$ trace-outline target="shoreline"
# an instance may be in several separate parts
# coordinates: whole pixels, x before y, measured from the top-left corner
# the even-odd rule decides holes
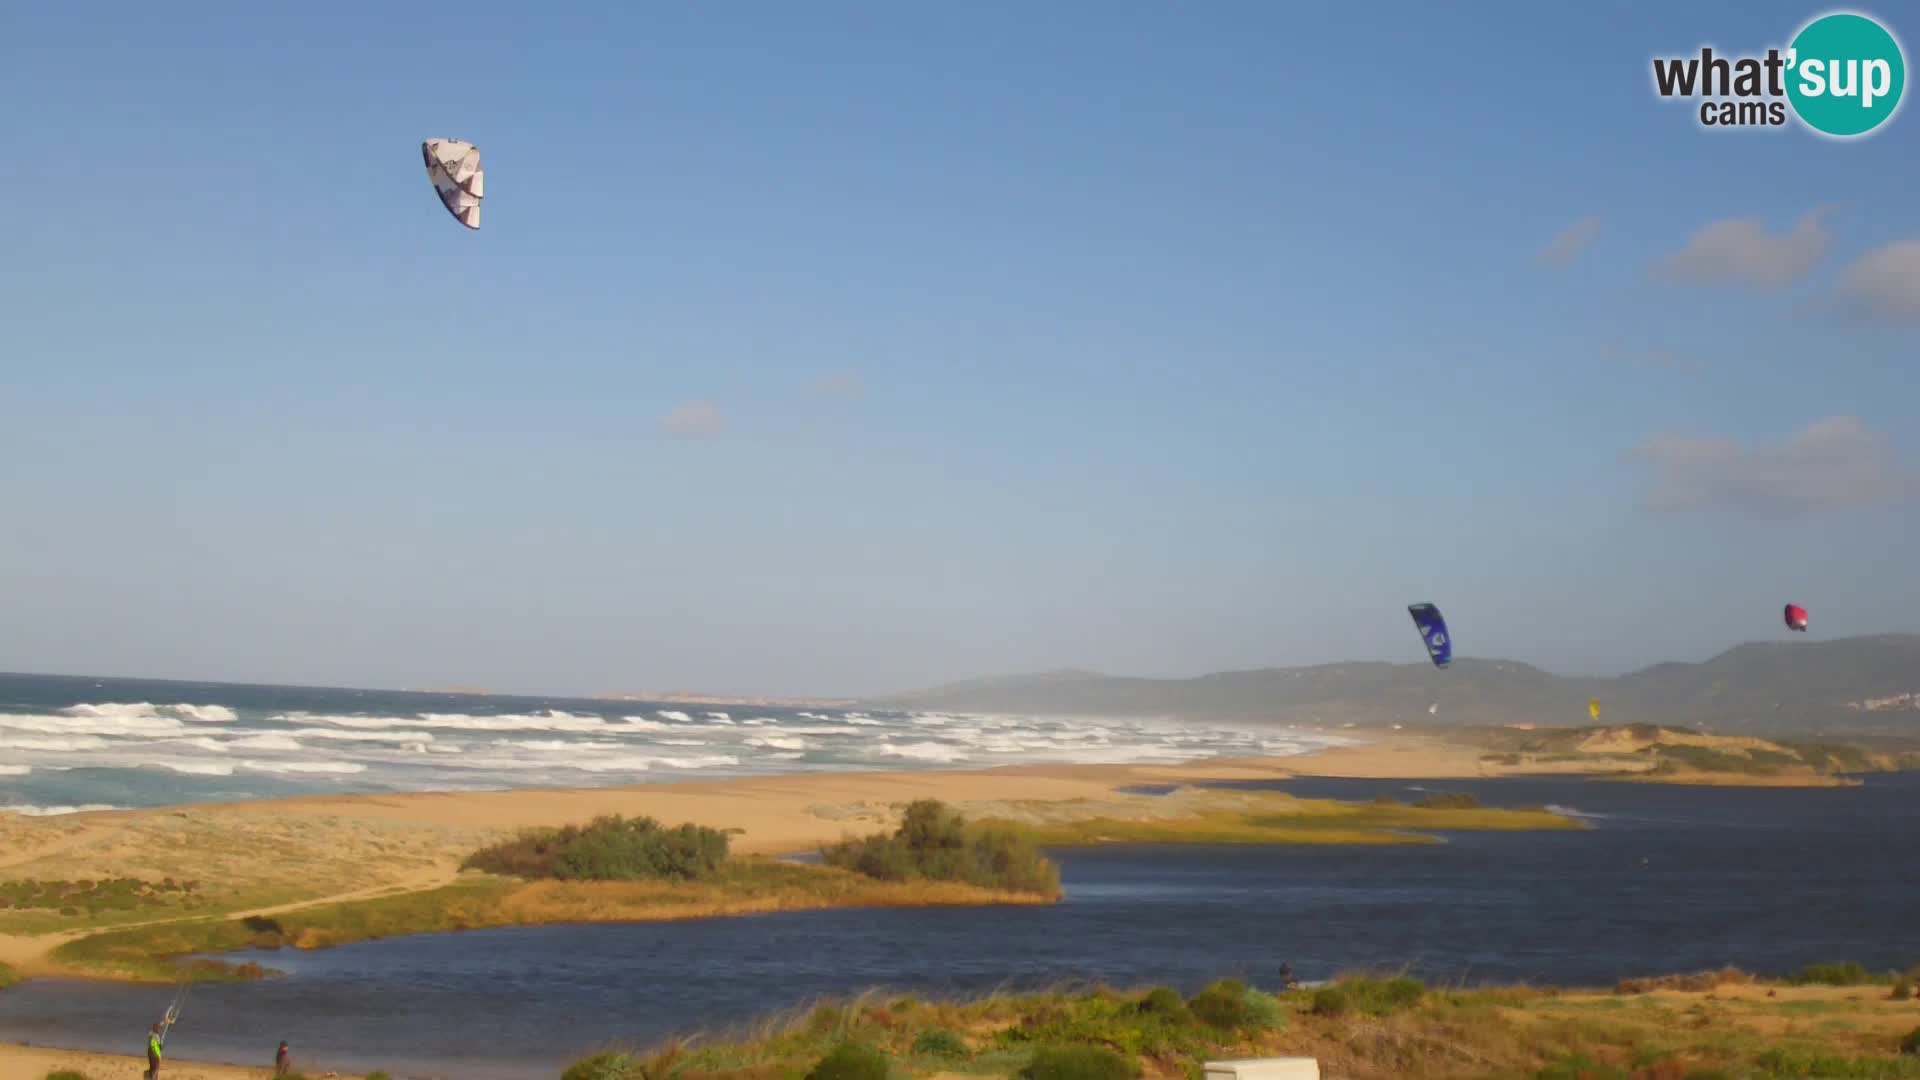
[[[159,977],[153,957],[241,949],[231,925],[247,920],[272,927],[252,939],[300,949],[417,932],[584,921],[635,922],[827,908],[1047,902],[1034,898],[924,882],[798,880],[761,864],[896,826],[900,807],[918,798],[936,799],[977,823],[1012,827],[1051,847],[1104,843],[1424,843],[1441,830],[1585,828],[1585,823],[1545,811],[1440,808],[1306,799],[1275,791],[1193,788],[1203,782],[1324,777],[1437,780],[1545,776],[1695,784],[1703,778],[1620,775],[1616,762],[1572,760],[1545,769],[1488,762],[1483,749],[1433,736],[1365,733],[1359,741],[1288,756],[1193,760],[1178,764],[1052,764],[952,770],[834,771],[591,788],[325,795],[23,818],[0,814],[0,879],[105,881],[119,876],[184,882],[193,889],[138,911],[0,911],[0,967],[20,978],[71,977],[144,982]],[[582,823],[605,813],[698,824],[730,832],[730,851],[743,867],[731,889],[598,883],[565,888],[461,872],[460,863],[473,851],[527,829]],[[113,937],[120,952],[56,951],[89,939],[106,951]],[[116,970],[101,956],[130,960],[142,941],[148,959]],[[1704,782],[1751,784],[1783,777],[1709,777]],[[1154,795],[1129,789],[1172,787]]]
[[[0,1041],[0,1080],[41,1080],[51,1073],[62,1070],[79,1074],[89,1080],[134,1080],[145,1075],[145,1058],[128,1055]],[[270,1065],[248,1066],[230,1063],[175,1059],[168,1056],[164,1061],[161,1075],[166,1080],[268,1080],[273,1071]],[[324,1071],[307,1075],[330,1077],[334,1080],[366,1080],[361,1073]]]
[[[473,851],[527,829],[576,824],[607,813],[649,817],[671,826],[687,821],[730,832],[731,854],[777,858],[815,851],[822,845],[894,828],[899,808],[918,798],[937,799],[975,821],[1038,827],[1094,818],[1142,831],[1185,820],[1210,819],[1212,832],[1185,840],[1379,842],[1386,829],[1378,809],[1342,834],[1326,808],[1348,805],[1296,799],[1286,794],[1182,788],[1171,795],[1141,795],[1121,790],[1136,785],[1247,779],[1279,780],[1311,771],[1313,762],[1296,757],[1200,760],[1178,765],[1033,765],[980,770],[846,771],[574,789],[528,789],[490,792],[326,795],[24,818],[0,814],[0,878],[31,881],[104,882],[119,878],[181,882],[185,891],[138,899],[144,908],[0,910],[0,962],[21,978],[115,974],[58,958],[55,950],[98,936],[140,931],[157,941],[169,930],[255,919],[288,924],[372,911],[424,930],[564,921],[552,905],[504,895],[504,886],[486,899],[510,904],[458,913],[396,910],[410,900],[461,899],[461,862]],[[1019,899],[980,890],[910,888],[883,883],[783,882],[717,895],[692,890],[635,899],[635,889],[615,887],[560,905],[561,911],[597,913],[597,921],[646,921],[669,915],[730,914],[784,909],[928,903],[996,903]],[[1518,811],[1476,812],[1407,810],[1390,828],[1567,827],[1566,819]],[[1290,814],[1291,831],[1245,826],[1254,813]],[[295,931],[289,945],[340,937],[325,926],[303,938]],[[1365,747],[1346,746],[1344,761]]]
[[[1538,1075],[1555,1064],[1586,1062],[1578,1073],[1554,1071],[1550,1075],[1628,1075],[1622,1065],[1661,1061],[1659,1075],[1808,1075],[1816,1054],[1832,1065],[1814,1075],[1902,1076],[1916,1017],[1913,1001],[1895,989],[1897,972],[1837,982],[1762,977],[1729,969],[1619,979],[1611,985],[1494,983],[1446,987],[1384,974],[1343,976],[1289,990],[1218,978],[1190,998],[1163,985],[1066,983],[1044,988],[933,1001],[875,989],[775,1007],[755,1020],[695,1036],[576,1049],[575,1067],[590,1066],[594,1076],[635,1080],[657,1074],[647,1064],[678,1061],[697,1075],[748,1070],[757,1075],[796,1075],[848,1040],[885,1054],[895,1075],[929,1078],[1017,1076],[1042,1045],[1106,1047],[1157,1076],[1198,1061],[1279,1055],[1310,1055],[1331,1075],[1380,1080],[1418,1074],[1449,1078]],[[53,1070],[72,1070],[91,1080],[135,1080],[146,1064],[138,1055],[0,1041],[0,1080],[43,1080]],[[265,1080],[270,1066],[169,1058],[161,1074],[171,1080]],[[1195,1014],[1205,999],[1242,1003],[1228,1029]],[[365,1080],[369,1073],[332,1071],[317,1063],[304,1065],[305,1075],[336,1080]],[[420,1067],[433,1076],[458,1075],[458,1057]],[[1154,1005],[1115,1012],[1114,1002],[1128,1000]],[[1401,1037],[1379,1038],[1383,1024]]]

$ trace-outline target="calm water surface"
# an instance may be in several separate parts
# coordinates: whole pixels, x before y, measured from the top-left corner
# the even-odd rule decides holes
[[[323,1067],[482,1079],[556,1076],[565,1063],[595,1047],[738,1023],[815,998],[881,985],[949,995],[1074,978],[1133,984],[1164,981],[1188,991],[1225,973],[1267,984],[1283,958],[1309,980],[1356,967],[1408,967],[1430,979],[1604,984],[1624,975],[1735,965],[1776,973],[1818,960],[1852,959],[1883,968],[1920,959],[1920,773],[1872,778],[1864,788],[1823,790],[1705,789],[1571,781],[1432,782],[1305,780],[1271,784],[1303,795],[1367,799],[1382,791],[1417,798],[1419,787],[1472,791],[1492,805],[1556,805],[1581,813],[1594,827],[1582,833],[1449,834],[1446,844],[1384,847],[1115,847],[1058,851],[1067,897],[1059,906],[801,913],[674,924],[545,927],[424,936],[312,952],[246,955],[291,973],[285,980],[196,988],[168,1050],[182,1057],[264,1063],[282,1038]],[[133,1053],[169,991],[39,980],[0,994],[0,1038]]]

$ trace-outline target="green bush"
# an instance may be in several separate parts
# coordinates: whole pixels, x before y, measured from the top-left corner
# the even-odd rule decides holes
[[[662,879],[696,880],[711,877],[728,857],[728,835],[722,831],[687,823],[669,830],[650,817],[629,819],[616,815],[596,818],[587,825],[523,831],[517,838],[476,851],[464,861],[463,868],[519,877],[603,881]]]
[[[1051,895],[1059,892],[1058,872],[1035,846],[1011,830],[970,828],[963,817],[936,800],[918,800],[909,805],[896,832],[852,839],[820,849],[824,863],[887,881],[929,880],[963,882],[977,886]]]
[[[951,1059],[967,1058],[970,1050],[960,1034],[944,1028],[931,1028],[919,1033],[912,1045],[911,1052],[915,1055]]]
[[[1388,979],[1372,978],[1350,978],[1315,992],[1311,1011],[1318,1015],[1337,1016],[1350,1012],[1359,1012],[1377,1016],[1384,1016],[1418,1004],[1425,992],[1424,984],[1407,976]]]
[[[1336,985],[1316,989],[1313,994],[1310,1010],[1314,1015],[1326,1017],[1340,1017],[1354,1010],[1351,997],[1344,987]]]
[[[1599,1063],[1585,1054],[1574,1054],[1535,1073],[1535,1080],[1627,1080],[1628,1074],[1623,1070]]]
[[[89,1080],[89,1078],[83,1074],[67,1070],[58,1070],[47,1074],[44,1080]]]
[[[1874,977],[1860,964],[1850,962],[1837,964],[1815,964],[1804,967],[1790,981],[1800,985],[1822,985],[1838,987],[1850,987],[1864,985],[1874,981]]]
[[[1149,991],[1136,1007],[1138,1012],[1159,1018],[1171,1023],[1183,1024],[1192,1020],[1192,1013],[1185,999],[1174,989],[1160,985]]]
[[[1134,1062],[1108,1048],[1089,1046],[1054,1046],[1037,1049],[1030,1063],[1018,1073],[1020,1080],[1131,1080],[1139,1073]]]
[[[1247,1027],[1258,1030],[1268,1031],[1277,1030],[1285,1026],[1286,1012],[1279,998],[1274,995],[1258,990],[1248,990],[1245,996],[1245,1001],[1249,1015]]]
[[[1903,1055],[1920,1056],[1920,1027],[1906,1035],[1900,1044],[1900,1050]]]
[[[369,1073],[365,1076],[364,1080],[392,1080],[391,1075],[384,1070],[376,1070]]]
[[[1803,1080],[1807,1078],[1832,1078],[1836,1080],[1891,1080],[1895,1078],[1920,1076],[1920,1063],[1879,1057],[1852,1058],[1804,1049],[1777,1048],[1760,1055],[1756,1062],[1763,1076]]]
[[[624,1080],[637,1071],[640,1063],[634,1058],[623,1053],[605,1052],[576,1062],[563,1072],[561,1080]]]
[[[1249,1026],[1253,1015],[1246,1001],[1247,987],[1237,980],[1223,979],[1211,984],[1187,1003],[1194,1016],[1207,1025],[1225,1031],[1236,1031]]]
[[[876,1048],[858,1043],[849,1042],[841,1044],[824,1056],[806,1075],[806,1080],[888,1080],[889,1062],[887,1056]]]
[[[1910,1000],[1914,995],[1914,988],[1912,982],[1905,976],[1896,981],[1890,993],[1890,999],[1898,1001]]]

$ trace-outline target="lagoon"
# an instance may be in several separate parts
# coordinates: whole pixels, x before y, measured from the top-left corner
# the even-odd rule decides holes
[[[258,1062],[283,1038],[327,1066],[488,1080],[556,1075],[567,1062],[600,1045],[746,1022],[767,1012],[878,985],[953,996],[1068,979],[1171,984],[1189,992],[1215,976],[1237,974],[1267,986],[1282,959],[1309,980],[1360,967],[1408,968],[1432,981],[1606,984],[1622,976],[1736,965],[1775,975],[1815,961],[1850,959],[1881,968],[1920,962],[1920,922],[1912,918],[1920,863],[1920,773],[1868,776],[1864,787],[1829,789],[1688,788],[1577,780],[1403,781],[1308,779],[1256,783],[1310,797],[1416,799],[1424,789],[1473,792],[1491,806],[1559,805],[1594,825],[1583,832],[1448,834],[1446,844],[1375,847],[1120,846],[1057,851],[1067,896],[1058,906],[803,912],[697,922],[515,928],[368,942],[326,951],[237,954],[289,972],[284,980],[198,987],[168,1049],[179,1057]],[[166,989],[46,979],[0,993],[0,1039],[128,1052],[169,997]]]

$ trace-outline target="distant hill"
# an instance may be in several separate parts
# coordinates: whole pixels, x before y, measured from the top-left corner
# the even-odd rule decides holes
[[[1165,716],[1300,724],[1426,727],[1527,724],[1588,724],[1587,700],[1600,698],[1603,723],[1701,726],[1724,732],[1920,735],[1920,635],[1876,635],[1835,640],[1744,644],[1702,663],[1665,663],[1613,678],[1563,677],[1514,661],[1459,658],[1444,672],[1426,663],[1357,662],[1219,673],[1184,679],[1149,679],[1070,671],[976,679],[865,702],[873,707],[1087,716]]]

